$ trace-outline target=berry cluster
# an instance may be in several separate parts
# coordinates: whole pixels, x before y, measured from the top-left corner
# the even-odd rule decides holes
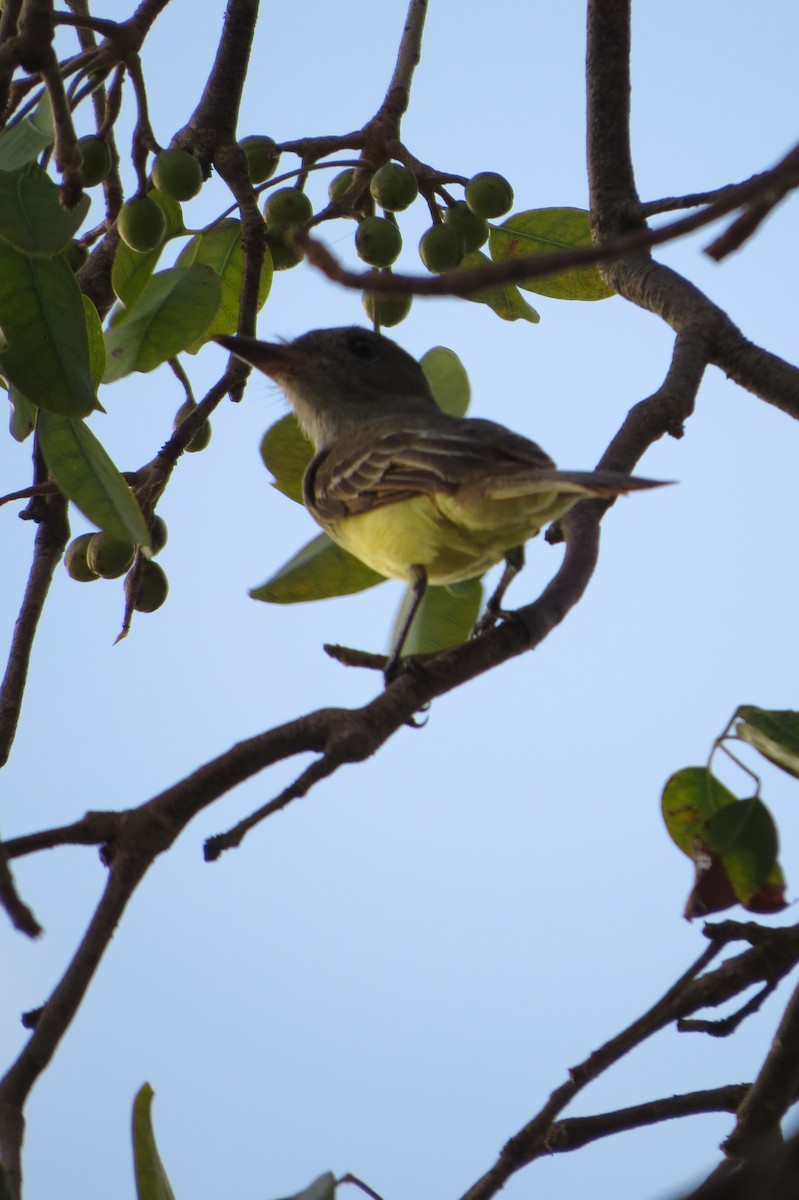
[[[66,569],[71,578],[80,582],[91,582],[101,578],[116,579],[127,573],[126,584],[135,585],[134,610],[141,612],[153,612],[162,606],[168,595],[168,580],[163,568],[158,564],[140,555],[135,568],[134,561],[137,557],[137,547],[131,543],[115,539],[103,532],[82,534],[72,540],[67,548],[64,561]],[[158,554],[167,543],[167,527],[161,516],[155,516],[151,528],[152,555]]]

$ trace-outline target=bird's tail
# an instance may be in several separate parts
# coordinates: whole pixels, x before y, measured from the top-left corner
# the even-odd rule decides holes
[[[561,493],[588,497],[607,498],[634,491],[644,490],[667,485],[668,481],[655,481],[608,470],[590,471],[567,471],[543,468],[533,468],[528,473],[516,472],[507,476],[495,475],[484,481],[481,490],[484,497],[499,500],[555,490]]]

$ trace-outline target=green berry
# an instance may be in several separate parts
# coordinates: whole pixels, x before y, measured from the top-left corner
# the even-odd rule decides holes
[[[124,204],[117,218],[117,229],[122,240],[133,250],[139,252],[149,251],[159,246],[167,233],[167,221],[164,212],[156,202],[147,196],[138,196]]]
[[[445,209],[443,218],[445,223],[455,229],[464,239],[466,254],[477,250],[487,241],[489,232],[488,225],[486,219],[473,213],[465,201],[460,201]]]
[[[129,569],[133,561],[135,549],[132,543],[112,539],[108,534],[101,532],[92,536],[88,545],[86,558],[89,569],[103,578],[109,579],[118,578]]]
[[[79,139],[77,144],[81,155],[81,174],[83,185],[87,187],[92,187],[104,181],[108,176],[112,167],[112,154],[110,146],[102,139],[94,135],[89,135]]]
[[[196,196],[202,186],[203,180],[202,169],[196,157],[187,151],[176,149],[170,149],[159,152],[154,161],[152,175],[154,186],[165,195],[176,201],[186,201]]]
[[[429,228],[422,236],[419,243],[419,254],[426,268],[435,274],[458,266],[465,254],[465,243],[463,237],[452,225],[438,223]]]
[[[330,182],[328,189],[328,198],[332,202],[342,199],[349,190],[355,178],[355,168],[347,168],[335,176]]]
[[[476,215],[489,219],[501,216],[508,212],[513,204],[514,194],[510,183],[501,175],[491,172],[481,172],[472,177],[465,186],[465,199],[470,210]]]
[[[65,566],[70,578],[80,582],[96,581],[100,576],[89,567],[87,560],[88,546],[94,535],[90,533],[76,537],[68,546],[65,555]]]
[[[186,451],[190,453],[201,452],[207,448],[211,440],[212,432],[210,421],[205,420],[193,436],[186,447]],[[175,431],[183,421],[194,412],[197,406],[192,400],[187,400],[179,408],[174,418],[173,427]]]
[[[75,273],[82,267],[89,257],[89,252],[87,247],[82,243],[76,239],[72,239],[63,252],[63,254],[68,264]]]
[[[409,314],[412,304],[412,297],[408,295],[392,295],[388,293],[376,293],[367,291],[363,293],[362,302],[365,311],[372,322],[382,327],[392,327],[402,322]]]
[[[139,566],[136,594],[133,607],[137,611],[147,613],[154,612],[163,605],[167,597],[169,588],[167,577],[162,567],[154,562],[143,560]]]
[[[297,224],[307,221],[313,214],[312,203],[305,193],[295,188],[288,187],[280,189],[270,194],[265,206],[264,215],[268,225],[283,224]]]
[[[386,218],[370,216],[361,221],[355,234],[355,247],[360,258],[369,265],[376,267],[388,267],[397,259],[402,247],[402,240],[400,232],[396,224]]]
[[[275,140],[267,136],[254,135],[242,138],[239,144],[246,154],[250,178],[253,185],[261,184],[267,180],[273,175],[280,157]]]
[[[278,223],[267,228],[266,243],[271,255],[274,271],[289,269],[299,264],[304,259],[304,251],[295,245],[291,237],[292,226],[284,223]]]
[[[162,517],[156,515],[151,523],[150,532],[151,551],[153,555],[159,554],[164,548],[168,539],[168,533],[166,523]]]
[[[406,167],[398,163],[390,162],[385,164],[376,171],[370,182],[370,192],[377,203],[386,211],[402,211],[411,205],[418,195],[418,185],[414,174]]]

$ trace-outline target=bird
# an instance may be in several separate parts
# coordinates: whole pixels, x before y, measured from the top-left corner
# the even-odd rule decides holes
[[[476,629],[483,632],[505,615],[500,605],[510,582],[524,565],[524,544],[586,497],[604,498],[660,486],[658,482],[608,470],[562,471],[536,443],[492,420],[451,416],[438,407],[420,363],[394,341],[377,332],[354,326],[313,330],[289,342],[267,342],[244,336],[216,335],[215,342],[274,380],[284,392],[315,452],[303,479],[303,500],[310,514],[331,539],[379,574],[408,583],[414,594],[384,670],[389,682],[399,669],[405,639],[428,585],[449,585],[472,579],[504,559],[504,573]]]

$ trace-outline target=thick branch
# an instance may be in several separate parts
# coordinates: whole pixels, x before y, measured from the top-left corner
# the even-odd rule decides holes
[[[724,1144],[725,1152],[732,1157],[748,1158],[775,1148],[782,1142],[780,1124],[784,1115],[795,1099],[799,1083],[799,989],[797,987],[786,1009],[758,1077],[740,1107],[736,1128]]]
[[[206,165],[210,162],[220,144],[234,142],[241,100],[258,14],[259,0],[228,0],[223,28],[214,62],[199,102],[185,127],[174,136],[173,144],[193,151]]]
[[[641,233],[640,205],[632,169],[629,138],[629,60],[630,26],[629,0],[590,0],[588,8],[588,164],[593,228],[598,245],[617,246],[619,239],[627,237],[631,228]],[[719,366],[731,379],[794,418],[799,420],[799,370],[746,340],[727,315],[680,275],[656,263],[643,249],[608,262],[603,269],[604,276],[626,299],[660,316],[679,333],[690,331],[706,343],[706,361]],[[759,177],[731,190],[704,212],[717,214],[737,196],[736,208],[751,188],[753,195],[762,196],[772,183]]]
[[[33,1031],[23,1051],[0,1082],[0,1152],[9,1177],[13,1195],[19,1195],[21,1186],[20,1155],[24,1126],[22,1110],[31,1088],[50,1062],[65,1032],[74,1017],[128,902],[149,864],[147,860],[130,858],[119,860],[112,868],[104,894],[76,953],[60,982],[39,1014]]]

